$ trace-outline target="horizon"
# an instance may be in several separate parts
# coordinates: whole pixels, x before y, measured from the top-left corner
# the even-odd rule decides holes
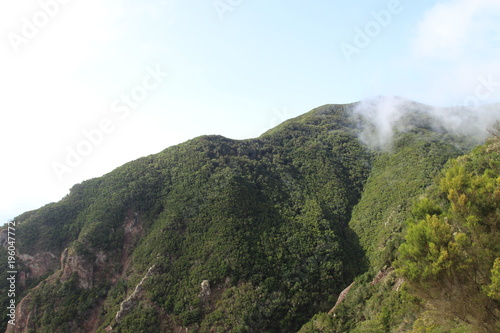
[[[7,3],[0,5],[3,39],[0,60],[4,129],[0,135],[5,161],[0,168],[1,191],[0,225],[22,213],[62,199],[74,184],[103,175],[128,162],[163,150],[201,135],[215,134],[237,140],[254,138],[283,122],[327,103],[350,104],[381,96],[397,96],[436,108],[485,106],[500,103],[500,69],[498,65],[500,27],[496,22],[500,4],[492,0],[467,1],[459,0],[409,2],[405,0],[344,3],[323,0],[307,4],[255,1],[200,1],[185,3],[176,0],[135,2],[114,0],[78,2],[55,0],[31,0],[21,3]],[[64,164],[67,155],[78,150],[86,155]]]

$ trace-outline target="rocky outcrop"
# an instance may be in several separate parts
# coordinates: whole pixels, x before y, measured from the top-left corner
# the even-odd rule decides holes
[[[199,295],[199,296],[203,302],[207,302],[208,299],[211,294],[211,290],[209,281],[208,280],[204,280],[201,284],[201,291]]]
[[[376,285],[380,283],[387,275],[387,271],[383,270],[379,271],[372,281],[369,283],[372,285]]]
[[[54,271],[58,268],[59,264],[59,256],[54,254],[50,252],[41,252],[34,255],[22,254],[18,254],[18,258],[27,269],[23,270],[20,274],[20,283],[23,287],[25,280],[30,279],[35,279],[41,277],[50,273]]]
[[[393,287],[393,290],[398,291],[399,291],[401,287],[405,281],[405,279],[401,277],[398,277]]]
[[[79,286],[84,289],[89,289],[93,287],[93,283],[94,263],[88,260],[82,256],[76,254],[74,250],[66,248],[63,252],[61,256],[61,266],[62,272],[60,277],[62,281],[66,281],[76,272],[78,276],[79,282]]]
[[[151,276],[153,275],[153,271],[156,265],[152,265],[149,269],[145,275],[136,287],[134,291],[126,300],[121,303],[120,308],[118,312],[115,317],[116,323],[120,322],[123,318],[129,314],[133,308],[137,306],[139,300],[142,294],[144,282]]]
[[[59,256],[50,252],[44,251],[46,252],[40,252],[33,255],[17,253],[17,258],[22,266],[19,269],[19,274],[18,279],[20,287],[24,287],[27,279],[35,279],[51,273],[59,268]],[[8,229],[4,229],[0,231],[0,246],[7,248],[8,246]]]
[[[143,229],[139,219],[139,214],[136,212],[129,211],[123,226],[124,230],[124,238],[122,251],[121,256],[122,269],[119,275],[123,276],[128,268],[130,263],[129,257],[130,255],[130,249],[133,248],[136,242],[140,237],[142,233]]]
[[[46,279],[47,283],[53,283],[57,280],[63,282],[68,280],[76,273],[81,288],[90,289],[94,287],[94,282],[108,280],[114,283],[125,274],[129,266],[131,249],[135,246],[143,231],[138,212],[129,211],[123,225],[124,234],[123,247],[115,253],[109,253],[88,248],[85,255],[80,254],[71,246],[65,249],[62,253],[42,252],[33,255],[23,254],[18,254],[19,261],[24,269],[19,270],[19,283],[22,287],[28,279],[34,279],[48,275],[55,272]],[[7,332],[12,333],[29,331],[31,314],[29,310],[32,304],[32,296],[29,294],[18,303],[16,310],[16,326],[9,325]],[[134,291],[121,305],[120,310],[115,317],[117,322],[123,319],[136,305],[142,294],[144,282],[153,274],[154,265],[148,271]],[[99,315],[103,302],[101,301],[91,311],[89,316],[80,330],[87,332],[95,332],[99,324]],[[7,229],[0,231],[0,246],[7,245]],[[121,265],[115,265],[119,259]],[[121,270],[116,268],[121,266]]]
[[[355,283],[354,281],[353,283],[343,290],[339,296],[337,301],[335,305],[328,313],[330,315],[331,315],[335,316],[335,312],[339,305],[344,301],[348,294],[351,288],[352,288]]]
[[[93,281],[111,278],[112,283],[116,282],[119,276],[123,276],[129,265],[129,252],[140,235],[142,231],[142,226],[139,220],[138,213],[129,211],[126,219],[123,224],[124,234],[123,246],[120,260],[122,268],[121,272],[115,272],[114,276],[109,276],[110,271],[109,268],[108,256],[105,252],[101,251],[92,254],[92,259],[76,254],[72,249],[65,249],[61,256],[61,267],[62,271],[61,280],[67,280],[75,271],[79,277],[80,287],[85,289],[89,289],[93,287]]]
[[[31,314],[28,309],[31,302],[31,294],[29,294],[22,299],[20,303],[16,307],[16,318],[15,325],[7,325],[6,333],[12,333],[17,332],[21,333],[28,332],[30,319]]]

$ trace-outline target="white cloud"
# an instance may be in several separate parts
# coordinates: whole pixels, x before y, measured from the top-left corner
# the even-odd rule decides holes
[[[390,149],[393,142],[394,131],[405,132],[412,129],[415,124],[408,120],[408,116],[418,113],[424,116],[420,119],[428,119],[430,125],[439,130],[444,129],[450,133],[462,135],[465,135],[479,143],[485,139],[488,135],[487,131],[496,121],[500,120],[500,114],[498,111],[498,105],[463,108],[442,108],[422,105],[399,97],[377,97],[361,101],[354,109],[354,114],[361,116],[364,121],[361,134],[360,139],[368,145],[375,148]]]
[[[498,18],[500,14],[500,2],[497,0],[450,0],[452,1],[440,2],[427,12],[419,25],[417,33],[417,37],[413,45],[414,51],[419,56],[450,60],[456,57],[462,57],[470,53],[479,52],[493,52],[498,53],[500,48],[498,43],[492,45],[491,40],[493,39],[498,41],[500,34],[500,25],[498,25]]]

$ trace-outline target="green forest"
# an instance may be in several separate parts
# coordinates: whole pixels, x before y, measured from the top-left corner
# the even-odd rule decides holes
[[[74,186],[64,199],[15,217],[19,269],[18,322],[13,332],[118,332],[206,332],[443,332],[500,332],[500,127],[491,126],[489,140],[482,142],[438,128],[432,118],[416,111],[401,118],[404,130],[394,130],[391,146],[375,149],[359,138],[368,125],[362,117],[352,111],[357,103],[344,105],[325,105],[275,127],[258,138],[238,141],[218,136],[202,136],[126,164],[105,175]],[[0,272],[1,331],[7,330],[7,272]],[[0,260],[7,262],[7,250],[0,248]],[[342,292],[344,301],[337,302]]]

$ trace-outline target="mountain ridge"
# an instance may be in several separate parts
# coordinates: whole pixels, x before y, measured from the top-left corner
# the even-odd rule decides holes
[[[258,331],[281,332],[296,331],[316,313],[330,310],[340,293],[359,275],[369,270],[383,270],[394,258],[394,249],[403,241],[401,220],[411,208],[408,201],[398,208],[402,201],[422,194],[447,160],[466,153],[477,142],[430,126],[434,120],[412,112],[401,118],[404,132],[395,131],[389,149],[368,147],[360,138],[368,123],[356,111],[360,103],[339,105],[325,105],[281,124],[255,139],[233,140],[214,135],[202,136],[128,163],[103,176],[73,186],[69,194],[61,200],[17,217],[20,266],[20,287],[25,298],[18,303],[19,326],[6,328],[8,332],[47,331],[56,332],[129,332],[178,331],[185,327],[198,332],[232,331],[249,332]],[[378,202],[369,202],[386,183],[394,185],[383,200],[395,202],[396,207],[378,208]],[[379,220],[389,216],[386,229],[370,225],[369,221]],[[367,183],[374,193],[365,192]],[[53,316],[47,317],[48,310],[55,311]],[[61,300],[55,301],[55,295],[62,295]]]

